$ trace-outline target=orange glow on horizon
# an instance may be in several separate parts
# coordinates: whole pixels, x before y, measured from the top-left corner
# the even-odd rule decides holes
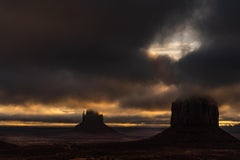
[[[11,126],[28,127],[73,127],[77,125],[77,123],[68,123],[50,122],[30,121],[0,121],[0,126],[6,126],[10,127]],[[112,123],[110,122],[105,124],[109,125],[107,126],[114,127],[156,127],[154,128],[161,127],[170,127],[170,124],[161,123],[157,124],[139,123],[127,123],[129,122],[123,123]],[[227,126],[232,126],[239,125],[240,123],[240,121],[219,121],[219,125],[220,127]]]
[[[5,117],[9,116],[9,119],[0,120],[0,126],[54,126],[58,127],[62,126],[65,127],[67,126],[72,127],[76,125],[76,123],[64,123],[46,122],[42,122],[36,121],[39,119],[32,120],[31,116],[36,117],[40,116],[45,117],[43,116],[49,117],[54,116],[59,117],[63,116],[71,118],[71,116],[81,118],[83,110],[90,109],[95,110],[104,115],[104,117],[112,118],[117,117],[139,117],[146,118],[148,122],[152,120],[154,121],[169,122],[171,116],[171,112],[169,108],[164,108],[161,110],[149,110],[137,108],[130,108],[120,107],[118,102],[109,102],[105,101],[99,102],[85,102],[81,103],[70,99],[62,103],[52,105],[48,104],[35,104],[29,103],[24,106],[18,105],[10,105],[6,106],[0,105],[0,114],[6,115]],[[223,117],[232,117],[233,114],[235,117],[239,117],[239,113],[232,109],[232,107],[228,105],[223,105],[219,107],[220,116],[219,121],[219,126],[232,126],[240,124],[240,121],[233,121],[227,120]],[[111,126],[130,127],[139,126],[150,127],[169,126],[169,124],[149,124],[144,122],[140,123],[129,123],[131,122],[118,123],[110,122],[108,121],[107,125]],[[159,84],[155,86],[154,92],[159,93],[174,89],[176,86],[166,86]],[[11,116],[18,116],[23,117],[31,117],[25,121],[18,121],[18,119],[11,120]]]

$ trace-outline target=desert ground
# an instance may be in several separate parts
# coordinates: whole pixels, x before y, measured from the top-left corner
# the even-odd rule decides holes
[[[6,142],[16,145],[0,148],[0,159],[3,160],[59,160],[101,160],[120,160],[147,159],[145,160],[157,159],[166,160],[182,159],[213,160],[223,160],[227,159],[232,160],[238,160],[240,155],[240,145],[227,146],[207,147],[208,146],[200,147],[178,146],[174,144],[171,146],[158,145],[149,143],[135,143],[142,139],[146,139],[158,133],[162,132],[163,129],[157,128],[113,128],[121,134],[117,135],[92,135],[73,131],[72,128],[37,127],[4,127],[4,130],[2,127],[0,134],[0,140]],[[234,132],[233,135],[239,138],[240,133]],[[231,128],[223,128],[226,130],[231,130]]]

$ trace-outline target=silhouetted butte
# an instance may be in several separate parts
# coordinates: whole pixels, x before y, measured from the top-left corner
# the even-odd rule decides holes
[[[99,113],[92,110],[88,110],[85,112],[83,112],[82,118],[82,122],[78,124],[75,128],[75,130],[87,133],[93,133],[97,134],[102,133],[117,133],[116,131],[109,127],[104,123],[103,116],[104,115],[100,114]]]
[[[199,96],[193,96],[188,98],[183,99],[179,99],[173,102],[172,105],[171,127],[168,128],[161,133],[149,139],[151,141],[155,143],[159,143],[169,145],[184,145],[197,146],[195,147],[202,146],[216,146],[218,147],[231,144],[240,143],[236,138],[219,128],[219,124],[218,117],[219,119],[218,104],[213,99],[209,97]]]
[[[218,120],[219,118],[218,106],[217,104],[212,98],[208,97],[190,97],[192,98],[183,99],[179,99],[172,103],[172,107],[171,126],[173,128],[197,128],[201,127],[208,128],[218,128],[219,126]]]

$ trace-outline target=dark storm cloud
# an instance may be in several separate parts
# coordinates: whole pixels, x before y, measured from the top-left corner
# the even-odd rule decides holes
[[[209,10],[205,13],[205,17],[196,19],[194,23],[196,27],[200,33],[202,37],[202,46],[200,49],[193,52],[182,58],[176,65],[177,73],[181,80],[185,82],[189,82],[201,85],[207,87],[219,87],[223,85],[231,85],[236,84],[240,82],[240,29],[240,21],[238,17],[240,16],[240,2],[235,0],[236,1],[210,1],[209,5]]]
[[[187,20],[195,6],[193,1],[187,0],[182,1],[176,0],[152,0],[112,1],[108,0],[98,1],[74,1],[53,1],[39,0],[35,1],[25,0],[21,2],[10,0],[0,2],[0,18],[1,28],[0,32],[1,36],[0,41],[1,45],[0,54],[0,103],[5,104],[23,104],[28,101],[41,103],[54,102],[68,97],[77,99],[82,101],[87,100],[99,101],[104,100],[118,100],[127,96],[127,94],[141,90],[146,86],[151,85],[156,82],[163,82],[167,84],[175,83],[177,79],[173,76],[172,67],[173,62],[168,56],[160,56],[155,59],[149,58],[146,53],[146,50],[155,37],[156,33],[161,35],[161,40],[173,33],[176,28]]]
[[[28,0],[20,1],[9,0],[0,2],[0,94],[0,104],[19,104],[23,105],[28,102],[35,103],[55,103],[70,98],[83,102],[89,101],[100,102],[104,101],[113,102],[119,102],[119,106],[148,109],[167,109],[176,96],[188,93],[207,93],[215,97],[222,104],[228,103],[234,105],[238,104],[236,96],[239,92],[233,86],[238,86],[240,79],[240,52],[240,29],[240,20],[236,17],[240,16],[239,1],[219,1],[161,0],[130,0],[114,1],[106,0],[100,1],[92,0],[54,1],[40,0],[32,1]],[[149,46],[156,38],[156,35],[160,35],[157,39],[162,42],[176,32],[186,22],[190,23],[199,33],[202,46],[192,53],[188,54],[177,62],[166,56],[160,56],[151,59],[146,53]],[[155,93],[152,88],[161,82],[167,85],[174,85],[178,88],[161,93]]]
[[[23,72],[19,73],[7,73],[7,76],[1,77],[2,82],[0,86],[2,87],[1,94],[1,104],[23,104],[28,102],[35,103],[47,103],[49,104],[54,102],[67,100],[72,98],[84,102],[89,101],[96,102],[107,101],[109,102],[124,99],[124,106],[127,106],[125,102],[131,100],[131,98],[144,97],[145,96],[149,97],[148,93],[154,95],[152,92],[153,91],[154,83],[134,82],[126,80],[122,80],[101,76],[91,75],[93,76],[87,76],[79,74],[74,72],[66,71],[50,72],[32,71],[28,71]]]
[[[196,22],[196,26],[204,37],[206,37],[215,42],[222,42],[232,44],[227,40],[239,40],[239,36],[240,32],[239,30],[240,22],[238,18],[237,18],[240,14],[239,8],[240,4],[240,2],[236,0],[231,1],[226,1],[210,0],[206,7],[209,7],[205,14],[205,18],[203,15],[203,18],[199,19]]]
[[[196,83],[202,85],[210,87],[216,87],[224,85],[234,84],[240,82],[240,48],[237,46],[226,46],[212,45],[207,48],[203,48],[186,56],[178,62],[176,67],[180,72],[179,77],[186,82]]]
[[[153,93],[155,92],[151,89],[147,89],[140,91],[142,92],[137,92],[133,95],[131,95],[122,99],[120,104],[122,107],[141,108],[148,110],[152,110],[161,108],[163,110],[169,110],[171,102],[172,102],[176,99],[175,98],[179,96],[179,92],[176,88],[172,87],[166,91],[160,91],[160,93]],[[155,88],[157,88],[156,86]]]

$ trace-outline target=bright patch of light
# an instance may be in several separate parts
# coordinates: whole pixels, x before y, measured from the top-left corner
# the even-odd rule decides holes
[[[196,50],[201,46],[201,43],[198,37],[198,33],[190,26],[188,26],[174,34],[166,40],[168,41],[164,43],[159,43],[157,39],[150,47],[149,46],[148,53],[151,58],[156,58],[160,55],[165,55],[170,57],[174,59],[175,60],[179,60],[179,59],[187,54]]]
[[[77,123],[68,123],[52,122],[28,121],[0,121],[0,126],[33,126],[50,127],[73,127],[77,125]],[[168,127],[171,125],[168,123],[150,124],[146,123],[127,123],[129,122],[123,123],[114,123],[108,122],[110,123],[105,123],[108,125],[112,127]],[[239,125],[240,123],[240,121],[219,121],[219,125],[222,127],[223,126],[232,126]]]
[[[239,125],[240,123],[240,121],[227,121],[221,120],[223,121],[219,121],[219,125],[222,126],[232,126]]]
[[[73,127],[77,124],[75,123],[68,123],[52,122],[48,122],[32,121],[0,121],[0,126],[25,126],[32,127],[36,126],[47,127]]]
[[[140,123],[105,123],[109,126],[112,127],[157,127],[155,128],[164,127],[168,127],[171,125],[169,124],[163,124],[165,123],[158,124],[154,124]]]

